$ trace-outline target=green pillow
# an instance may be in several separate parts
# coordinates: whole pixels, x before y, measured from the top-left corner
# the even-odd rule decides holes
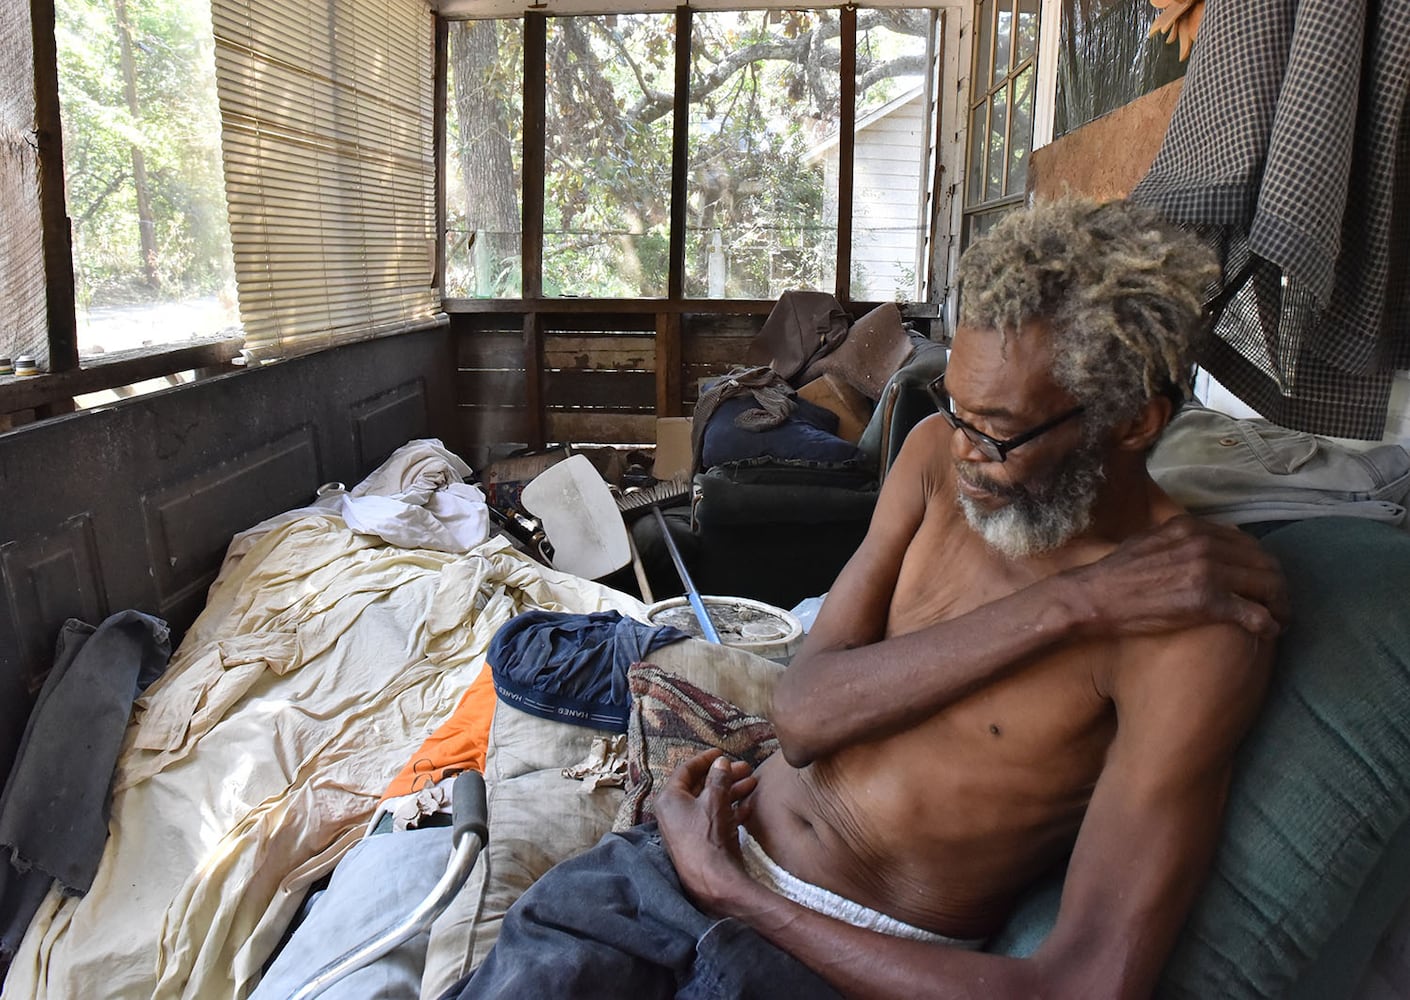
[[[1264,536],[1263,546],[1279,558],[1289,579],[1293,620],[1280,641],[1272,692],[1258,722],[1242,748],[1213,873],[1186,925],[1164,977],[1161,996],[1283,997],[1344,923],[1366,917],[1354,907],[1363,888],[1410,814],[1410,534],[1381,523],[1343,518],[1322,518],[1295,523]],[[1385,918],[1368,920],[1360,937],[1374,943],[1384,931]],[[1359,967],[1345,969],[1345,991],[1351,993],[1369,951]]]

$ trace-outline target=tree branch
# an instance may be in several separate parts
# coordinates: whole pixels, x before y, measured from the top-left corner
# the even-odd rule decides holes
[[[128,180],[130,175],[125,172],[119,172],[110,178],[103,191],[99,193],[79,217],[73,220],[74,229],[80,228],[100,210],[111,196]]]
[[[897,76],[914,75],[922,75],[926,69],[926,62],[923,54],[899,57],[873,66],[863,73],[859,72],[857,76],[856,91],[860,95],[873,85],[881,80]]]

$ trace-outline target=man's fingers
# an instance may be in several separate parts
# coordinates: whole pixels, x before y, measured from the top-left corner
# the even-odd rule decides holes
[[[1270,559],[1255,567],[1243,566],[1226,569],[1223,579],[1234,600],[1256,603],[1266,610],[1269,616],[1279,623],[1286,623],[1289,614],[1288,597],[1284,578],[1278,565]],[[1240,624],[1245,624],[1241,617]]]
[[[679,764],[672,774],[669,782],[680,785],[693,795],[699,792],[713,763],[718,759],[723,760],[723,751],[717,748],[710,748]]]
[[[1256,636],[1267,638],[1275,638],[1281,631],[1281,625],[1271,610],[1260,603],[1237,596],[1232,596],[1228,603],[1232,620],[1247,631]]]
[[[738,803],[752,794],[757,786],[757,778],[751,775],[736,779],[729,789],[729,797],[733,802]]]
[[[751,798],[746,798],[734,804],[734,815],[735,819],[739,825],[747,825],[753,811],[753,804],[754,800]]]
[[[732,798],[731,790],[736,781],[731,761],[722,755],[715,758],[709,766],[704,781],[704,786],[701,792],[701,798],[707,800],[717,807],[728,808]]]
[[[733,781],[729,759],[721,753],[712,760],[706,776],[707,785],[726,790]]]

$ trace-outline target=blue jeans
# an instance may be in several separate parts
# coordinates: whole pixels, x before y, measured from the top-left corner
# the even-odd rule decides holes
[[[589,852],[557,865],[520,898],[505,916],[496,945],[482,965],[445,994],[444,1000],[478,998],[574,998],[578,1000],[641,998],[796,1000],[827,1000],[838,996],[817,974],[737,920],[711,918],[693,906],[686,897],[654,823],[619,834],[609,834]]]

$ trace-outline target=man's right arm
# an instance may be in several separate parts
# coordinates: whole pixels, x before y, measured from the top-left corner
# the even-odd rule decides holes
[[[1177,518],[1156,530],[1128,541],[1102,561],[1047,578],[969,612],[902,635],[886,637],[888,614],[907,549],[923,521],[931,492],[941,488],[949,452],[948,428],[938,419],[923,422],[911,432],[884,486],[866,538],[837,579],[801,650],[775,687],[771,716],[787,761],[797,768],[854,743],[876,739],[915,725],[1051,646],[1084,637],[1161,632],[1217,621],[1230,621],[1257,635],[1277,633],[1275,617],[1284,598],[1277,564],[1240,533],[1187,518]]]
[[[848,745],[910,727],[993,679],[1024,658],[1070,636],[1077,612],[1031,587],[965,615],[901,635],[886,638],[889,611],[907,549],[923,521],[931,493],[940,488],[949,451],[947,426],[935,418],[913,428],[885,482],[864,541],[836,579],[801,649],[774,688],[771,716],[786,760],[797,768]]]

